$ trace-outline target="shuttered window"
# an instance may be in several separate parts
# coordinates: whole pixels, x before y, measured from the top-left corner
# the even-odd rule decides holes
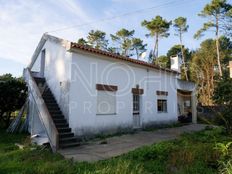
[[[116,92],[114,91],[110,91],[98,90],[97,93],[97,114],[99,115],[116,114]]]

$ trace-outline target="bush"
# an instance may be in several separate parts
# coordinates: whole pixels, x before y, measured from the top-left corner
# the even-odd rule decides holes
[[[215,89],[213,98],[216,104],[220,105],[223,108],[221,112],[218,112],[216,119],[216,123],[219,125],[220,125],[224,126],[228,134],[232,134],[232,78],[231,80],[228,76],[224,76],[217,84],[216,88]]]
[[[25,102],[27,95],[27,89],[26,85],[22,79],[20,78],[15,78],[10,74],[7,74],[0,76],[0,122],[0,127],[1,127],[5,128],[9,126],[12,115],[12,113],[20,109]]]

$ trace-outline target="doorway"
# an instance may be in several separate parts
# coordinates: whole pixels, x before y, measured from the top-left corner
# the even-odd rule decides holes
[[[43,77],[44,77],[45,63],[46,50],[44,50],[46,49],[42,50],[41,55],[40,69],[40,76]]]
[[[139,128],[141,127],[140,122],[140,95],[138,94],[133,94],[133,127],[135,128]]]

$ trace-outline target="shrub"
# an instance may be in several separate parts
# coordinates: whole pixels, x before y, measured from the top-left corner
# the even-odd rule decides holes
[[[215,89],[213,98],[216,104],[220,105],[222,107],[222,111],[217,114],[216,122],[219,126],[220,125],[224,126],[228,134],[232,134],[232,78],[231,80],[228,76],[224,76],[217,84],[217,85]]]
[[[7,74],[0,76],[0,122],[0,126],[4,128],[5,128],[9,126],[12,115],[12,113],[20,109],[25,102],[27,95],[27,89],[26,85],[22,79],[20,78],[15,78],[10,74]]]

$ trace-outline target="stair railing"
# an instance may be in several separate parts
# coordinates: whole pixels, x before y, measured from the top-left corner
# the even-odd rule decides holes
[[[58,150],[59,146],[59,137],[57,129],[51,116],[43,99],[40,91],[32,75],[31,71],[27,68],[25,69],[24,70],[24,77],[26,81],[29,88],[29,92],[33,98],[39,114],[38,114],[41,121],[46,131],[47,135],[49,139],[49,142],[54,153],[55,152]]]

